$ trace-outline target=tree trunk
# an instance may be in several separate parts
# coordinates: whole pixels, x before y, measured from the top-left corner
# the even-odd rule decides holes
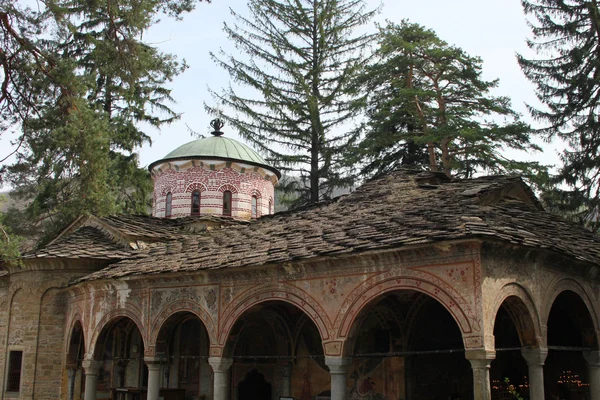
[[[321,152],[322,143],[321,138],[323,135],[319,112],[319,81],[318,83],[319,56],[318,17],[319,19],[318,8],[318,0],[313,0],[312,62],[312,81],[310,105],[311,121],[311,163],[310,186],[310,195],[309,204],[313,204],[319,201],[319,156]]]

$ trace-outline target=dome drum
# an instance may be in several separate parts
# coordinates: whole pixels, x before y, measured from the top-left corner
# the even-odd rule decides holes
[[[250,148],[234,140],[216,134],[212,137],[199,139],[183,145],[168,154],[162,159],[150,164],[149,169],[154,180],[154,189],[152,214],[156,217],[174,218],[198,215],[217,215],[247,220],[273,213],[274,207],[274,187],[281,175],[278,170],[266,163],[259,154]]]

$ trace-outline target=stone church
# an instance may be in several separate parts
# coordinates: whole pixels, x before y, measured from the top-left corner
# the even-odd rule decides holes
[[[3,263],[0,281],[0,391],[2,399],[229,400],[359,400],[510,399],[514,392],[527,399],[600,399],[600,240],[587,231],[545,211],[529,187],[519,177],[495,176],[458,181],[437,173],[402,170],[368,182],[349,194],[302,209],[274,213],[274,188],[281,174],[249,147],[226,137],[217,129],[212,136],[183,145],[149,167],[155,183],[152,216],[84,217],[75,221],[45,247],[24,256],[20,263]]]

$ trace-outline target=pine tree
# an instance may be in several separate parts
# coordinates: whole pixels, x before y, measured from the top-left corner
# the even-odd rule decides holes
[[[518,60],[525,74],[537,87],[536,94],[545,107],[541,109],[529,106],[532,116],[545,125],[540,131],[548,139],[558,137],[564,140],[568,147],[563,151],[561,168],[553,180],[555,185],[561,183],[566,185],[566,191],[556,185],[547,195],[550,207],[575,218],[595,231],[600,230],[600,124],[598,115],[600,111],[600,11],[597,2],[588,0],[523,0],[525,13],[532,17],[531,25],[533,36],[527,45],[538,53],[538,57],[531,59],[519,54]]]
[[[434,32],[414,23],[404,21],[399,25],[391,23],[381,28],[379,34],[379,46],[373,61],[363,76],[364,89],[369,95],[369,117],[365,126],[366,136],[360,145],[358,154],[368,160],[363,171],[379,173],[389,166],[381,160],[403,164],[425,164],[432,170],[445,172],[448,176],[471,177],[475,172],[501,173],[517,171],[528,172],[540,166],[534,163],[519,163],[505,158],[502,153],[505,148],[522,149],[536,148],[529,142],[529,128],[510,107],[509,98],[492,96],[489,92],[498,85],[498,81],[484,81],[481,76],[481,59],[467,54],[461,49],[450,45],[438,37]]]
[[[231,11],[236,23],[232,26],[226,23],[224,29],[229,38],[246,57],[221,53],[211,55],[216,63],[227,71],[235,82],[252,89],[254,93],[247,96],[240,95],[240,89],[229,88],[222,92],[212,91],[216,100],[231,111],[223,116],[242,136],[268,155],[269,159],[285,173],[300,176],[292,182],[299,186],[300,200],[296,203],[312,203],[329,196],[334,189],[348,184],[341,171],[343,150],[349,141],[352,131],[344,125],[359,113],[364,96],[357,92],[354,79],[364,60],[363,51],[371,39],[370,35],[358,35],[353,32],[371,18],[375,11],[365,11],[364,0],[249,0],[249,17]],[[217,107],[208,107],[214,113]]]
[[[145,212],[151,183],[148,172],[138,168],[136,149],[151,140],[140,125],[158,127],[179,117],[167,104],[171,99],[166,84],[186,68],[172,56],[161,52],[141,40],[142,35],[155,21],[158,14],[163,12],[175,17],[192,9],[193,0],[108,0],[96,1],[74,0],[52,0],[45,2],[46,8],[39,12],[24,8],[19,9],[9,1],[2,0],[3,41],[11,45],[4,53],[4,80],[7,84],[0,98],[0,113],[16,115],[9,123],[21,129],[17,160],[8,170],[7,176],[16,189],[16,195],[33,200],[26,211],[34,224],[44,220],[51,231],[79,215],[90,213],[101,215],[116,212]]]

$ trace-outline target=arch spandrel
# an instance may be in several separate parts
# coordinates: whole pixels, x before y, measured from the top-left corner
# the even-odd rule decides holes
[[[178,313],[186,312],[194,315],[200,319],[208,333],[209,338],[211,345],[217,344],[217,332],[215,323],[208,312],[199,304],[189,300],[176,300],[163,307],[151,324],[150,331],[148,335],[148,343],[150,348],[155,345],[159,334],[166,321],[172,316]]]
[[[241,315],[252,307],[259,304],[272,301],[280,301],[292,304],[304,312],[312,321],[316,325],[323,341],[329,339],[331,331],[331,323],[326,314],[317,301],[298,288],[290,285],[282,284],[268,284],[262,286],[256,287],[239,295],[224,309],[221,317],[218,338],[219,348],[224,346],[235,323]]]
[[[426,279],[426,276],[417,277],[413,275],[394,276],[388,272],[376,276],[365,282],[347,296],[345,303],[341,308],[333,327],[338,339],[346,339],[349,335],[358,315],[373,301],[384,294],[396,291],[412,290],[426,294],[438,301],[452,316],[457,323],[463,335],[470,335],[480,330],[480,326],[473,310],[465,299],[455,293],[448,287],[441,287]]]
[[[503,286],[498,292],[494,300],[491,314],[485,318],[486,332],[494,332],[494,324],[500,307],[505,306],[514,323],[520,338],[522,346],[538,347],[544,345],[544,342],[540,314],[533,298],[529,292],[522,286],[516,283],[510,283]]]

